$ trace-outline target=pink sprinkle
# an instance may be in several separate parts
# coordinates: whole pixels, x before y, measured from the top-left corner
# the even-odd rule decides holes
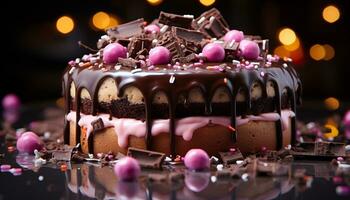
[[[204,62],[201,58],[199,61],[200,63],[204,63]]]
[[[108,155],[108,159],[110,160],[114,159],[114,156],[112,155]]]
[[[249,65],[249,61],[245,61],[245,64],[248,65]]]
[[[344,161],[343,157],[337,157],[337,161]]]
[[[14,174],[21,173],[22,172],[22,168],[11,168],[9,171]]]
[[[7,171],[11,169],[11,165],[8,165],[4,164],[6,165],[1,165],[0,167],[2,172],[5,171]]]
[[[250,69],[254,68],[254,65],[250,64],[249,64],[245,66],[246,69]]]
[[[103,156],[103,153],[97,153],[97,157],[100,158],[104,157]]]
[[[263,78],[265,74],[262,70],[262,72],[260,72],[260,74]]]
[[[153,65],[152,65],[148,67],[148,70],[152,70],[156,67]]]
[[[192,65],[197,66],[201,66],[203,64],[199,62],[196,62]]]
[[[73,60],[72,60],[67,63],[71,66],[74,66],[75,65],[75,61]]]
[[[336,184],[341,184],[343,182],[343,178],[339,176],[335,176],[331,179],[333,179],[333,183]]]
[[[232,152],[236,152],[236,149],[234,148],[230,148],[229,151]]]

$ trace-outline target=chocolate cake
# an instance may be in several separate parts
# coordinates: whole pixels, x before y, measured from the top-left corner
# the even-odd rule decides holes
[[[83,153],[127,153],[128,146],[162,152],[168,155],[183,155],[191,148],[201,148],[211,155],[227,151],[233,147],[239,147],[242,153],[255,152],[264,147],[277,150],[295,142],[295,121],[296,107],[301,101],[301,83],[290,59],[268,54],[268,40],[257,36],[245,35],[240,31],[229,29],[228,24],[217,9],[211,9],[197,18],[190,15],[179,15],[161,12],[159,18],[148,24],[142,18],[107,30],[97,44],[98,50],[69,62],[63,76],[63,94],[66,102],[65,135],[65,143],[74,146],[79,143]]]

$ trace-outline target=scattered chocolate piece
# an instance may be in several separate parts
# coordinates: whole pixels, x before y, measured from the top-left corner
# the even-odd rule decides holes
[[[219,152],[220,157],[222,161],[225,164],[223,165],[236,164],[237,159],[238,160],[244,160],[244,158],[240,151],[239,150],[239,149],[234,150],[236,151],[223,152]]]
[[[295,148],[294,146],[291,152],[294,158],[299,159],[320,160],[330,160],[334,158],[341,157],[347,157],[345,153],[345,145],[344,143],[332,142],[323,142],[309,143],[305,142],[298,144]]]
[[[257,172],[259,175],[276,176],[280,176],[285,175],[287,174],[289,169],[287,165],[283,165],[278,162],[266,160],[264,159],[257,159],[257,164],[256,168]]]
[[[186,41],[200,43],[204,38],[205,40],[205,35],[199,31],[195,30],[191,30],[177,27],[173,27],[172,30],[173,31],[175,36]]]
[[[52,154],[52,158],[57,161],[71,161],[72,155],[72,154],[74,147],[71,147],[67,145],[64,145],[62,149],[58,149],[53,151]]]
[[[141,66],[141,65],[140,61],[134,60],[136,59],[128,58],[118,58],[118,62],[124,67],[132,68],[132,69],[136,68],[140,68]]]
[[[224,36],[229,30],[226,26],[219,21],[216,17],[212,16],[211,18],[210,16],[209,22],[205,27],[204,25],[204,29],[208,34],[209,35],[214,38],[220,38]]]
[[[178,61],[181,63],[188,63],[193,62],[198,60],[198,59],[195,53],[192,53],[188,55],[187,56],[178,58]]]
[[[128,150],[127,155],[132,157],[136,159],[139,163],[141,167],[156,169],[161,169],[165,158],[166,157],[164,153],[163,153],[152,151],[142,149],[134,148],[129,147]]]
[[[152,40],[149,38],[132,38],[128,46],[129,57],[134,58],[135,58],[139,55],[147,55],[152,46]]]
[[[100,118],[97,119],[91,122],[91,124],[93,128],[93,132],[97,132],[103,130],[105,127],[102,119]]]
[[[144,20],[145,19],[141,18],[118,26],[107,30],[107,34],[112,38],[121,39],[127,39],[131,37],[136,35],[140,35],[143,31],[144,25]]]
[[[228,24],[221,14],[216,8],[213,8],[203,13],[197,18],[196,18],[194,22],[194,26],[198,28],[202,27],[209,23],[211,17],[213,17],[224,27],[228,30],[229,29],[229,25]]]
[[[239,168],[241,168],[237,165],[229,165],[229,167],[223,169],[216,172],[216,173],[218,179],[233,178],[239,178],[241,177],[241,173]]]
[[[158,20],[158,22],[165,25],[172,26],[180,27],[188,29],[190,29],[192,25],[193,17],[179,15],[168,13],[161,11]]]

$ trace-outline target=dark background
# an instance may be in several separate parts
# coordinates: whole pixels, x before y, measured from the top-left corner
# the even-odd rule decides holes
[[[303,59],[295,66],[302,79],[304,91],[303,92],[304,99],[322,100],[332,95],[342,101],[350,101],[349,85],[348,81],[350,69],[347,58],[349,53],[348,47],[350,43],[349,19],[350,1],[305,0],[301,1],[247,0],[218,0],[210,7],[205,7],[197,0],[164,0],[160,5],[152,6],[144,0],[48,0],[46,1],[2,1],[1,21],[2,43],[3,50],[1,64],[0,97],[8,93],[17,93],[24,102],[36,102],[44,100],[53,100],[59,98],[61,94],[61,76],[67,62],[88,52],[76,44],[80,40],[95,48],[97,39],[102,35],[104,31],[97,31],[91,28],[91,18],[97,11],[104,11],[118,16],[122,23],[135,19],[143,17],[148,21],[158,17],[160,10],[182,14],[192,14],[196,17],[211,7],[218,8],[229,23],[232,29],[241,29],[247,34],[255,34],[270,39],[270,52],[280,44],[276,36],[281,28],[287,26],[293,29],[299,38],[303,49]],[[335,57],[329,61],[317,61],[310,59],[309,48],[316,43],[333,45],[335,52]],[[74,19],[75,27],[71,33],[64,35],[58,32],[55,27],[56,21],[61,15],[69,15]],[[337,22],[330,24],[324,21],[322,17],[322,9],[329,4],[335,4],[340,10],[341,16]]]

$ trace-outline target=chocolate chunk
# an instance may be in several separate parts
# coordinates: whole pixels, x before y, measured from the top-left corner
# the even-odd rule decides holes
[[[184,57],[180,57],[177,61],[181,63],[186,63],[193,62],[197,60],[198,60],[198,59],[195,53],[192,53]]]
[[[228,29],[229,27],[228,23],[226,21],[221,14],[216,8],[213,8],[203,13],[197,18],[195,20],[195,25],[196,27],[200,27],[208,23],[211,17],[215,17],[217,21],[221,23],[222,25]]]
[[[146,150],[135,148],[129,147],[128,150],[127,155],[132,157],[136,159],[142,167],[156,169],[161,169],[165,158],[166,157],[164,153]]]
[[[118,62],[124,67],[135,68],[140,68],[141,66],[141,65],[140,61],[134,60],[136,59],[128,58],[118,58]]]
[[[186,41],[194,42],[199,43],[204,39],[205,39],[205,36],[199,31],[186,29],[177,27],[173,27],[173,31],[176,37],[180,38]]]
[[[298,144],[295,148],[294,146],[291,152],[291,153],[295,159],[299,159],[320,160],[330,160],[334,158],[341,157],[345,157],[347,156],[345,152],[345,145],[344,143],[332,142],[319,142],[313,143],[305,142]]]
[[[229,167],[216,172],[216,174],[219,179],[236,178],[240,178],[241,175],[240,170],[238,165],[229,165]]]
[[[160,15],[158,19],[158,22],[165,25],[172,26],[180,27],[188,29],[190,29],[192,24],[193,18],[194,17],[191,17],[179,15],[168,13],[162,11],[161,13],[160,11]]]
[[[123,38],[117,40],[117,42],[123,46],[126,47],[129,45],[130,41],[129,39],[121,39]]]
[[[257,162],[257,169],[256,167],[257,172],[259,175],[278,176],[285,175],[287,174],[289,169],[287,165],[283,165],[278,162],[273,162],[266,160],[262,159],[258,159]]]
[[[219,152],[220,157],[222,161],[225,165],[232,164],[236,164],[236,161],[239,160],[243,160],[244,158],[240,151],[238,150],[240,149],[236,149],[236,151],[223,152]]]
[[[105,127],[102,119],[100,118],[97,119],[91,122],[91,124],[93,128],[93,132],[97,132],[103,130]]]
[[[143,32],[144,24],[144,19],[142,18],[118,26],[107,30],[107,33],[110,37],[118,39],[127,39],[134,36],[139,35]]]
[[[52,158],[57,161],[70,161],[72,157],[72,154],[74,147],[71,147],[67,145],[65,145],[62,149],[58,149],[53,151],[52,154]]]
[[[204,29],[211,37],[216,38],[220,38],[224,36],[229,30],[229,29],[222,24],[219,20],[212,16],[209,20],[209,22],[204,28]]]
[[[129,44],[128,47],[129,57],[134,58],[135,58],[139,55],[144,54],[142,55],[147,55],[148,51],[151,49],[152,45],[152,40],[149,38],[133,38]]]
[[[225,51],[225,60],[231,62],[232,60],[237,58],[237,52],[239,47],[239,43],[233,41],[231,42],[225,42],[223,45],[223,47]]]
[[[260,56],[264,58],[266,58],[269,52],[269,40],[267,39],[263,39],[265,40],[255,40],[255,41],[258,45],[260,49]]]

